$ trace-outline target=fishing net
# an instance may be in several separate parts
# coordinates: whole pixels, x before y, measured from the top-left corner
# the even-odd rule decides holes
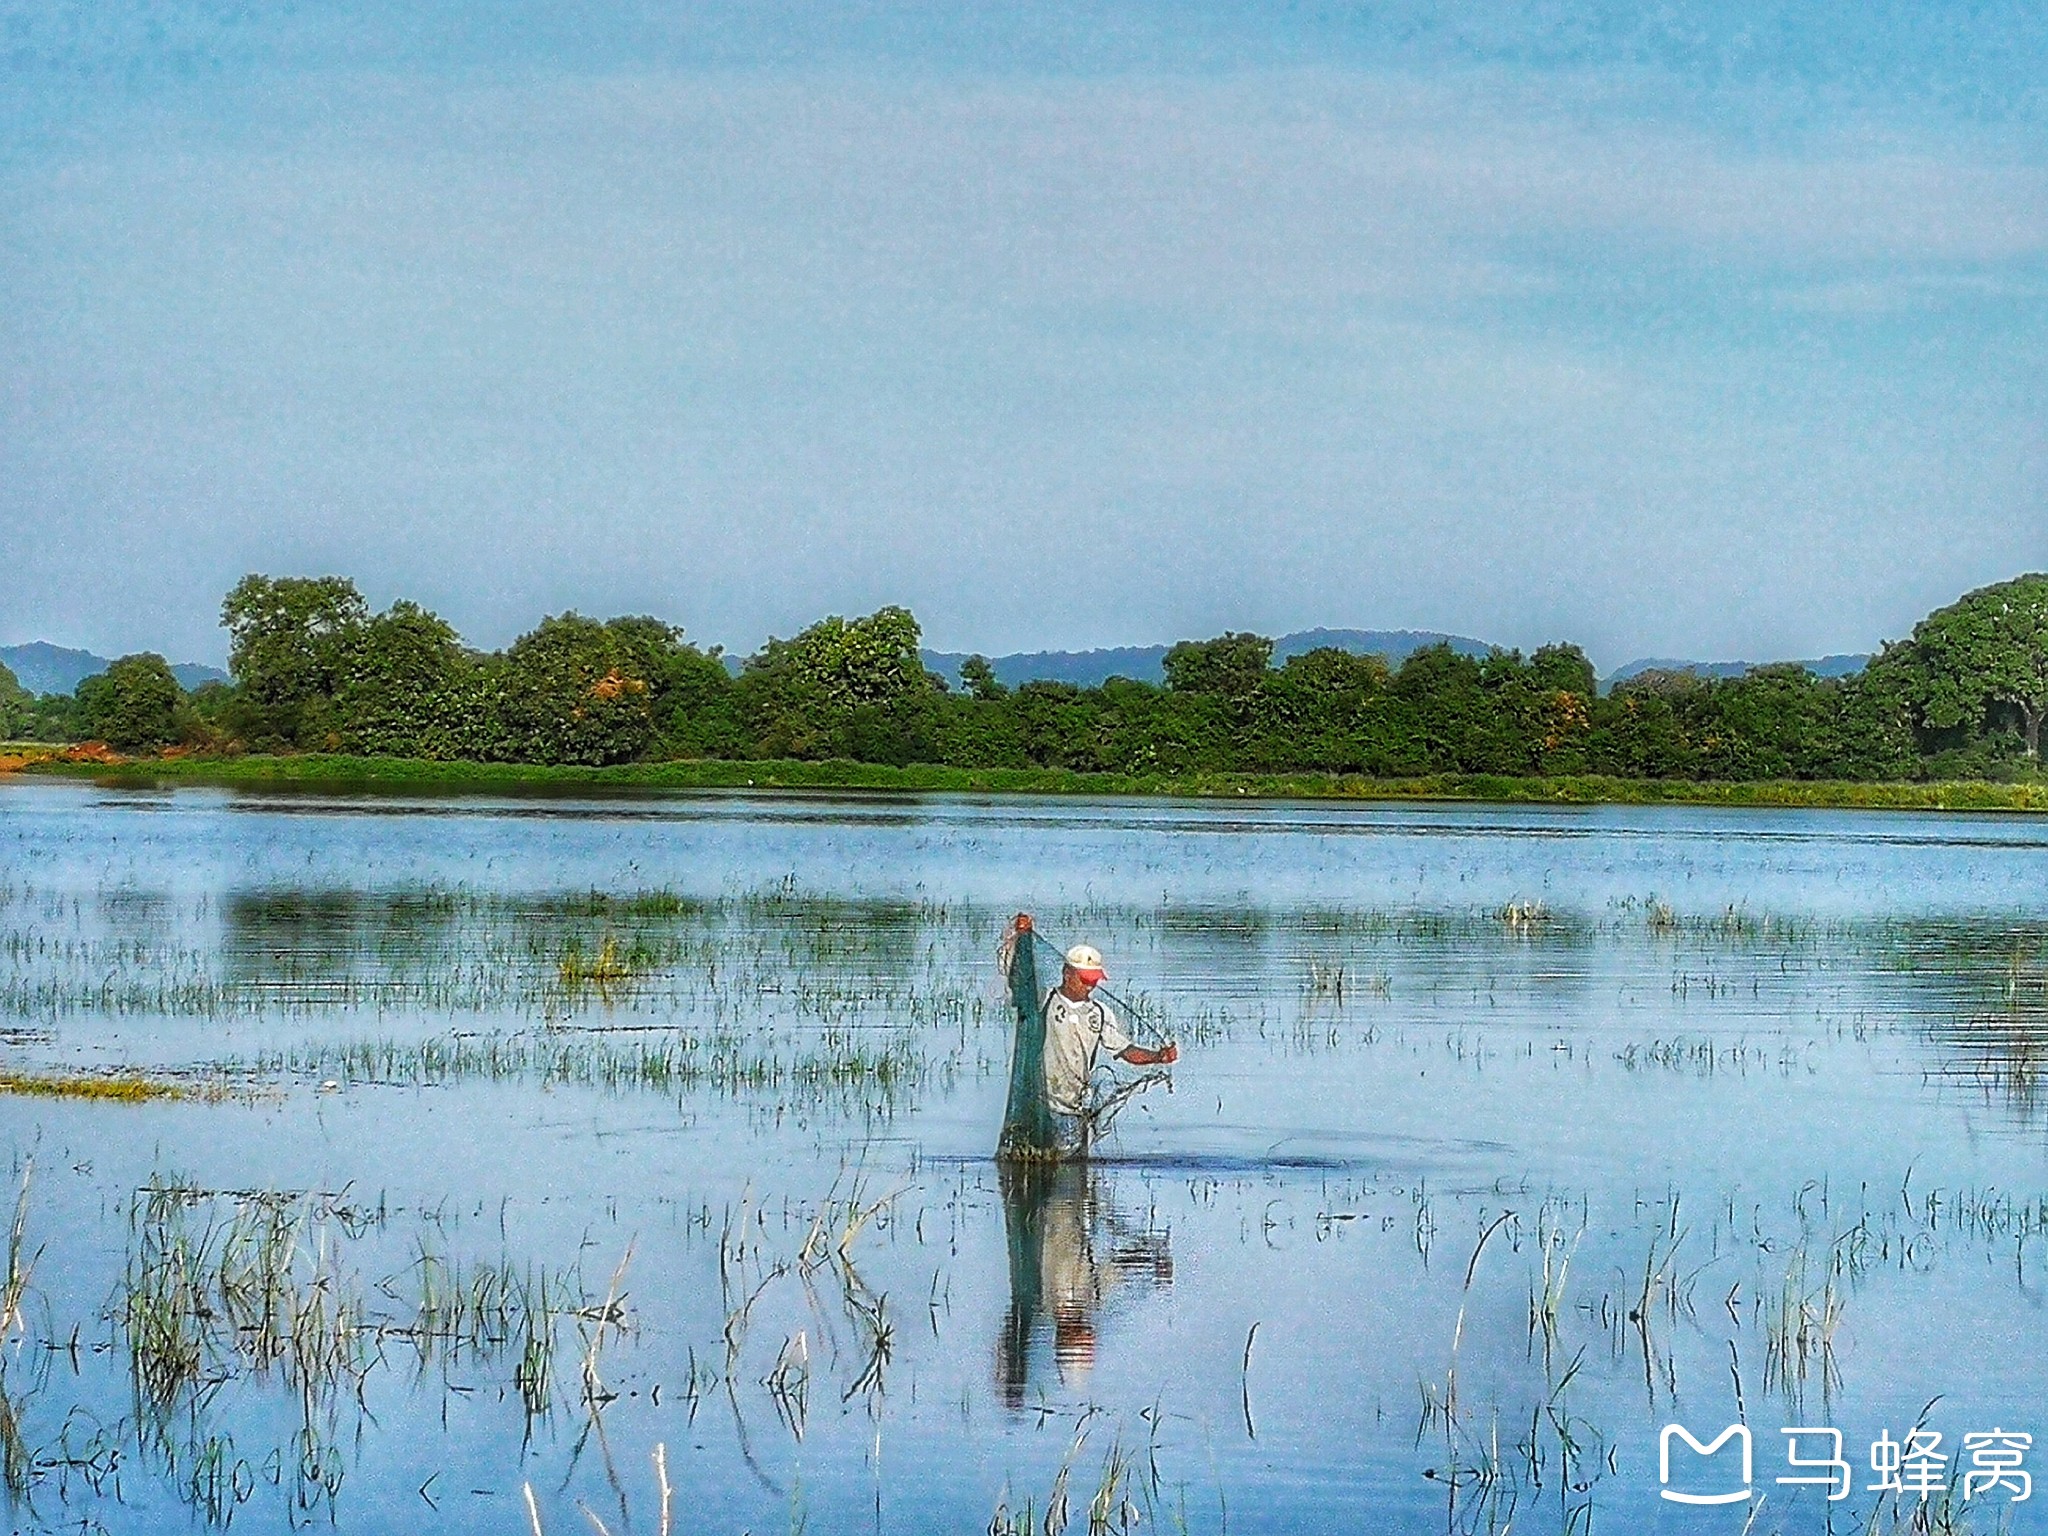
[[[999,1160],[1023,1162],[1052,1162],[1062,1156],[1058,1132],[1046,1095],[1044,1062],[1045,1042],[1044,997],[1039,985],[1035,954],[1035,934],[1012,934],[1003,946],[1002,963],[1008,981],[1015,1020],[1012,1060],[1005,1117],[996,1154]]]

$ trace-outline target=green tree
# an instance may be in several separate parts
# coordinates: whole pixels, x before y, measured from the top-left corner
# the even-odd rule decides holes
[[[1163,661],[1167,689],[1172,692],[1212,694],[1238,700],[1249,699],[1270,670],[1274,641],[1252,633],[1230,632],[1210,640],[1180,642],[1167,651]]]
[[[972,698],[985,702],[994,702],[1006,697],[1009,691],[997,678],[989,661],[982,655],[976,654],[968,657],[961,665],[959,670],[962,683]]]
[[[668,671],[672,661],[683,648],[683,629],[651,616],[617,616],[605,621],[603,627],[624,656],[631,657],[631,672],[648,680],[651,707],[660,708],[668,681]]]
[[[691,645],[678,645],[664,659],[655,708],[660,729],[660,749],[663,755],[694,758],[746,756],[746,738],[737,707],[735,681],[720,649],[703,650]]]
[[[474,665],[451,625],[419,605],[403,600],[363,624],[335,691],[335,727],[347,751],[368,755],[410,756],[441,759],[479,755],[486,741],[475,732],[478,719],[470,689]]]
[[[1597,695],[1597,677],[1591,662],[1577,644],[1557,643],[1540,647],[1529,660],[1528,667],[1531,683],[1540,690],[1570,692],[1587,702]]]
[[[828,707],[846,709],[864,705],[879,705],[931,691],[932,683],[920,657],[921,630],[914,616],[905,608],[890,606],[851,621],[834,615],[812,625],[789,642],[770,641],[770,649],[790,671],[794,681]]]
[[[936,687],[925,694],[905,696],[886,704],[861,705],[851,710],[834,740],[835,755],[896,766],[938,761],[938,743],[943,733],[940,712],[946,696]]]
[[[1715,779],[1742,780],[1825,777],[1836,758],[1836,695],[1822,688],[1820,680],[1800,666],[1790,663],[1755,667],[1738,677],[1709,680],[1687,697],[1696,703],[1689,722],[1691,735],[1698,748],[1701,775]]]
[[[1698,680],[1684,673],[1650,671],[1618,684],[1608,697],[1595,701],[1586,753],[1590,771],[1622,777],[1647,778],[1692,777],[1698,773],[1698,756],[1685,730],[1682,708],[1686,699],[1699,690]]]
[[[933,745],[934,760],[945,764],[975,768],[1031,766],[1023,740],[1022,723],[1012,697],[1006,689],[1001,697],[981,700],[970,693],[936,700],[936,733]]]
[[[733,699],[733,677],[719,648],[706,651],[685,642],[683,629],[647,615],[608,619],[605,629],[629,650],[632,660],[627,670],[649,682],[649,707],[664,749],[682,756],[737,754],[742,738]]]
[[[0,739],[10,739],[24,734],[29,729],[34,699],[20,685],[16,676],[4,663],[0,663]]]
[[[126,751],[164,746],[182,740],[188,716],[185,693],[161,655],[138,652],[113,661],[105,671],[82,680],[76,691],[79,721],[89,736]]]
[[[2048,714],[2048,574],[2032,573],[1973,591],[1955,603],[1928,616],[1913,630],[1912,643],[1917,659],[1916,698],[1925,724],[1936,730],[1960,727],[1982,730],[1991,711],[2003,708],[2017,715],[2027,758],[2039,762],[2041,723]]]
[[[77,699],[74,694],[44,694],[36,696],[33,702],[25,735],[28,739],[43,742],[72,742],[80,740],[87,734],[80,722]]]
[[[1089,771],[1103,767],[1101,750],[1102,689],[1085,689],[1063,682],[1036,679],[1019,685],[1009,701],[1026,761],[1034,765]]]
[[[499,682],[497,751],[517,761],[599,764],[627,761],[643,755],[653,738],[655,682],[650,673],[649,636],[640,620],[616,620],[609,624],[572,613],[549,617],[506,650]]]
[[[1924,763],[1915,734],[1914,680],[1917,673],[1917,658],[1910,642],[1887,642],[1860,673],[1840,680],[1838,696],[1838,754],[1826,776],[1851,780],[1876,781],[1909,778],[1923,771]]]
[[[231,682],[208,680],[188,694],[192,725],[186,738],[207,745],[219,745],[232,735],[228,722],[237,704],[239,694]]]
[[[1492,728],[1495,705],[1490,695],[1499,679],[1499,663],[1490,657],[1485,661],[1456,652],[1446,642],[1418,649],[1405,658],[1390,691],[1403,719],[1403,755],[1396,772],[1500,771],[1482,740]]]
[[[1330,646],[1294,655],[1263,681],[1243,748],[1250,763],[1272,770],[1311,769],[1336,772],[1365,770],[1373,754],[1380,702],[1391,679],[1384,657],[1361,655]]]
[[[1091,748],[1097,767],[1127,772],[1194,772],[1227,769],[1244,756],[1240,744],[1253,696],[1231,697],[1205,692],[1175,692],[1126,678],[1113,677],[1084,696],[1095,712]]]
[[[755,751],[770,756],[820,757],[851,754],[855,712],[862,712],[859,734],[864,741],[892,740],[891,753],[900,752],[904,725],[938,692],[933,676],[924,669],[920,653],[921,631],[913,614],[893,605],[861,618],[828,617],[788,640],[773,639],[747,663],[740,680],[740,702]]]
[[[274,578],[251,574],[236,585],[222,603],[222,623],[230,634],[230,669],[240,688],[239,708],[233,724],[258,744],[340,745],[323,739],[334,731],[332,699],[349,672],[369,621],[369,609],[352,582],[340,577]]]

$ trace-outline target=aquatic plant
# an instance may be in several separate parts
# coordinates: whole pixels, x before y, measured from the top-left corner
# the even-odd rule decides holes
[[[810,1103],[845,1094],[876,1113],[885,1113],[928,1079],[933,1067],[914,1034],[904,1031],[879,1040],[831,1029],[813,1043],[778,1049],[775,1042],[727,1034],[705,1035],[666,1031],[634,1032],[623,1036],[594,1030],[551,1030],[440,1035],[420,1040],[389,1039],[330,1042],[216,1062],[211,1070],[225,1076],[284,1076],[345,1085],[371,1083],[424,1087],[467,1081],[524,1081],[622,1091],[634,1088],[674,1094],[702,1088],[729,1095],[782,1092]]]
[[[1094,1414],[1085,1412],[1042,1500],[1030,1495],[1013,1508],[1009,1488],[1000,1496],[987,1528],[988,1536],[1065,1536],[1073,1520],[1070,1488],[1075,1467],[1088,1440]],[[1133,1497],[1135,1460],[1118,1437],[1105,1449],[1083,1512],[1087,1536],[1121,1536],[1137,1529],[1147,1516]]]
[[[629,980],[645,963],[644,957],[635,956],[632,960],[622,953],[615,937],[607,933],[595,956],[586,956],[579,945],[573,944],[564,952],[557,969],[563,987],[570,989],[588,986],[601,990]],[[636,967],[633,959],[640,959],[640,966]]]
[[[398,1273],[374,1282],[350,1259],[360,1237],[383,1228],[388,1212],[351,1207],[340,1197],[288,1191],[215,1191],[158,1175],[139,1191],[131,1209],[132,1249],[110,1315],[126,1351],[138,1437],[165,1472],[180,1478],[198,1508],[222,1519],[253,1493],[246,1461],[208,1421],[228,1383],[276,1384],[299,1409],[286,1492],[300,1512],[333,1507],[347,1470],[339,1449],[344,1409],[361,1416],[371,1375],[390,1364],[392,1343],[410,1345],[421,1367],[443,1352],[481,1366],[516,1352],[510,1383],[530,1418],[552,1411],[558,1331],[565,1323],[617,1330],[626,1320],[617,1289],[599,1301],[585,1294],[574,1273],[512,1262],[459,1262],[416,1238],[416,1260]],[[585,1355],[585,1392],[595,1380],[596,1350]]]

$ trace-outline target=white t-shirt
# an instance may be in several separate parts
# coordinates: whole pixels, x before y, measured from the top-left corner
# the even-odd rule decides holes
[[[1044,1069],[1047,1098],[1054,1111],[1072,1116],[1083,1112],[1087,1102],[1087,1086],[1100,1050],[1105,1049],[1116,1056],[1133,1044],[1108,1006],[1097,999],[1076,1002],[1055,987],[1048,996],[1044,1007],[1045,1031]]]

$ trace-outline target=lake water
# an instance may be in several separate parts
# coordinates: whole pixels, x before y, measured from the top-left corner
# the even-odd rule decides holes
[[[0,1095],[22,1220],[12,1266],[22,1300],[0,1378],[0,1457],[17,1527],[122,1532],[202,1527],[641,1532],[680,1531],[1779,1531],[2048,1529],[2020,1474],[2048,1468],[2048,1361],[2040,1340],[2048,1272],[2048,824],[2038,819],[1699,810],[720,796],[577,800],[333,798],[0,783],[0,1021],[12,1073],[147,1068],[187,1094],[145,1105]],[[995,947],[1020,907],[1054,940],[1102,947],[1136,1035],[1180,1040],[1179,1066],[1127,1104],[1098,1164],[1025,1178],[992,1163],[1011,1041]],[[1704,1442],[1746,1425],[1754,1461],[1745,1485],[1736,1437],[1709,1459],[1662,1435],[1675,1422]]]

